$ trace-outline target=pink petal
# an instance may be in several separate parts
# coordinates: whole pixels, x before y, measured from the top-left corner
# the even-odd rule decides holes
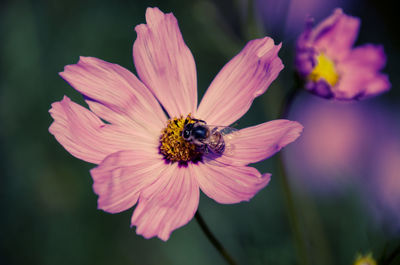
[[[391,85],[388,79],[387,75],[378,72],[386,65],[386,57],[382,46],[368,44],[363,46],[353,49],[349,55],[343,60],[336,65],[340,76],[340,82],[332,89],[336,98],[345,100],[350,99],[362,99],[382,93],[390,89]]]
[[[111,123],[127,126],[131,125],[159,131],[165,125],[166,117],[157,101],[148,89],[138,80],[136,76],[126,69],[118,65],[106,62],[96,58],[88,57],[80,57],[79,63],[72,65],[67,65],[64,70],[60,75],[76,89],[88,99],[87,102],[92,111],[105,120]]]
[[[201,119],[206,120],[208,124],[223,125],[229,125],[233,123],[248,111],[254,99],[264,93],[271,83],[278,75],[283,68],[283,64],[277,54],[282,45],[274,45],[272,38],[266,37],[262,39],[257,39],[249,42],[242,51],[226,64],[213,81],[208,89],[201,102],[195,117]]]
[[[154,183],[142,192],[140,196],[138,205],[133,214],[131,222],[132,226],[137,226],[136,233],[142,235],[146,238],[150,238],[156,236],[165,241],[168,239],[172,231],[188,223],[193,217],[197,209],[199,200],[199,188],[195,178],[193,175],[191,165],[187,167],[180,167],[176,163],[167,166],[166,168]]]
[[[387,75],[383,74],[377,74],[375,77],[368,82],[365,92],[362,98],[366,98],[371,97],[389,90],[391,86],[391,84]]]
[[[386,63],[386,56],[382,45],[377,45],[367,44],[362,46],[354,48],[351,52],[345,59],[342,63],[350,64],[356,67],[363,67],[370,68],[377,71],[382,69]]]
[[[121,150],[142,148],[143,149],[158,148],[158,136],[149,134],[140,130],[125,128],[116,125],[106,124],[101,121],[96,115],[87,109],[73,102],[72,102],[66,95],[63,100],[52,104],[52,107],[49,111],[54,120],[49,129],[50,133],[54,135],[60,144],[69,152],[74,156],[85,161],[97,164],[101,162],[104,158],[110,154]]]
[[[315,46],[318,50],[326,53],[328,57],[338,59],[343,57],[349,52],[355,41],[357,37],[359,29],[360,23],[360,19],[355,17],[349,16],[343,13],[342,9],[336,9],[332,15],[318,25],[315,30]]]
[[[250,163],[255,163],[261,161],[270,157],[279,151],[284,147],[298,138],[303,130],[303,126],[299,123],[294,121],[285,120],[275,120],[255,126],[242,129],[238,132],[233,134],[231,138],[225,135],[226,151],[221,157],[215,158],[219,162],[230,165],[246,165]]]
[[[253,167],[241,166],[230,166],[222,164],[217,164],[199,163],[193,167],[196,177],[202,191],[209,197],[220,203],[228,204],[241,202],[250,200],[257,192],[269,183],[271,174],[267,173],[262,175]]]
[[[98,166],[90,171],[94,181],[93,186],[95,193],[99,196],[98,201],[98,208],[111,213],[115,213],[123,211],[130,208],[136,203],[141,191],[157,179],[165,166],[165,162],[155,149],[148,150],[122,151],[111,154]]]
[[[154,94],[166,110],[170,117],[177,117],[190,113],[194,113],[197,105],[197,81],[195,64],[194,59],[190,51],[184,42],[176,19],[172,13],[166,14],[162,13],[158,8],[148,8],[146,12],[146,20],[147,24],[143,24],[136,26],[137,38],[133,47],[133,54],[135,66],[140,78]]]
[[[361,70],[351,72],[342,76],[339,83],[334,88],[335,99],[336,98],[340,100],[358,99],[362,99],[377,95],[386,91],[390,89],[390,83],[388,79],[387,75],[372,72],[364,69],[359,69]]]
[[[336,86],[332,88],[334,94],[337,99],[341,100],[358,99],[362,99],[376,95],[384,92],[390,89],[391,84],[388,79],[387,75],[376,72],[373,66],[369,65],[355,65],[350,62],[344,62],[337,66],[340,73],[340,78],[339,82]]]
[[[335,87],[331,88],[336,98],[340,100],[353,99],[359,95],[363,95],[366,88],[366,84],[373,76],[372,71],[367,71],[366,75],[364,75],[363,71],[353,70],[347,74],[343,73],[340,77],[339,83]]]

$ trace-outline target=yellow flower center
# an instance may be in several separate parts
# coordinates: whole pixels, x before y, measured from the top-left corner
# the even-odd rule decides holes
[[[339,77],[339,76],[335,68],[335,65],[333,61],[322,53],[320,53],[317,57],[317,64],[309,75],[308,78],[313,81],[315,82],[321,80],[319,79],[323,79],[327,82],[332,86],[335,86],[338,81]]]
[[[373,259],[371,254],[370,254],[363,256],[359,255],[354,264],[355,265],[377,265],[376,261]]]
[[[190,161],[198,161],[201,157],[202,153],[197,151],[196,145],[185,140],[182,136],[182,132],[186,124],[195,123],[190,114],[185,118],[181,117],[168,120],[167,126],[163,130],[160,139],[160,145],[159,149],[161,154],[163,154],[165,159],[169,162],[179,162],[184,164]]]

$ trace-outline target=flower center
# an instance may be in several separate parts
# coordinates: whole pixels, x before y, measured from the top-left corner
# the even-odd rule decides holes
[[[168,120],[167,126],[163,130],[160,139],[160,144],[159,149],[161,154],[163,154],[166,160],[170,162],[178,162],[185,163],[189,161],[197,161],[201,159],[202,152],[197,151],[197,146],[192,143],[185,140],[182,136],[182,130],[186,124],[195,123],[190,114],[185,118],[181,117]]]
[[[354,265],[377,265],[376,261],[373,259],[371,254],[369,254],[365,256],[359,256],[355,262]]]
[[[317,64],[309,75],[308,78],[311,80],[315,82],[321,80],[319,79],[323,79],[327,82],[332,86],[335,86],[338,81],[339,77],[339,76],[335,68],[335,66],[334,62],[322,53],[320,53],[317,57]]]

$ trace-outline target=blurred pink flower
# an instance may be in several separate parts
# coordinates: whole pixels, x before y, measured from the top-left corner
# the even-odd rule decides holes
[[[378,222],[382,224],[387,225],[388,229],[395,233],[400,234],[400,140],[398,136],[400,134],[400,130],[393,121],[398,121],[399,117],[391,115],[392,121],[388,121],[386,124],[388,129],[383,132],[378,139],[379,143],[374,150],[374,155],[371,159],[371,164],[369,180],[368,179],[369,188],[365,194],[365,199],[368,205],[373,211]]]
[[[332,98],[342,100],[362,99],[377,95],[388,90],[391,85],[386,74],[379,73],[386,63],[386,57],[382,46],[369,44],[360,47],[352,48],[359,31],[360,19],[346,15],[341,9],[335,9],[332,15],[313,28],[313,21],[311,20],[307,23],[305,31],[301,34],[297,41],[295,62],[297,70],[300,75],[305,81],[305,88],[309,91],[319,96],[326,98]]]
[[[98,197],[98,208],[111,213],[121,212],[136,205],[130,224],[137,227],[136,232],[147,238],[156,236],[166,241],[173,230],[186,224],[193,218],[198,206],[200,189],[208,196],[220,203],[236,203],[249,200],[269,182],[271,173],[260,174],[258,170],[246,165],[266,159],[297,138],[303,129],[299,123],[286,120],[275,120],[241,130],[225,140],[227,146],[234,147],[231,152],[216,156],[210,153],[196,151],[192,144],[184,140],[181,134],[185,122],[194,123],[194,117],[215,125],[230,125],[246,113],[255,98],[264,93],[283,67],[282,63],[277,54],[281,46],[275,45],[272,39],[267,37],[250,41],[241,52],[226,64],[210,85],[201,102],[197,108],[197,86],[195,64],[192,54],[183,40],[174,14],[164,14],[157,8],[148,8],[146,14],[147,23],[136,26],[137,38],[133,47],[134,61],[140,80],[135,75],[118,65],[109,63],[95,58],[81,57],[77,64],[67,66],[60,75],[84,96],[90,110],[72,102],[68,97],[52,104],[50,111],[54,121],[49,130],[63,146],[75,157],[99,165],[90,171],[94,181],[93,188]],[[170,119],[166,117],[163,107]]]
[[[289,117],[298,121],[306,127],[300,139],[286,148],[284,153],[293,186],[299,191],[311,192],[315,195],[326,196],[341,195],[350,191],[356,192],[360,197],[360,202],[370,210],[377,221],[398,233],[400,232],[400,134],[399,113],[398,109],[392,109],[375,101],[350,102],[330,101],[309,95],[304,95],[296,100]]]
[[[345,102],[327,101],[317,97],[309,96],[306,95],[298,99],[292,108],[290,118],[298,120],[305,128],[301,138],[286,149],[285,156],[288,161],[290,175],[298,187],[303,187],[317,193],[325,193],[340,192],[344,186],[348,185],[354,182],[354,177],[360,174],[364,168],[363,164],[366,159],[367,149],[374,138],[371,129],[371,115],[373,111],[363,104]]]

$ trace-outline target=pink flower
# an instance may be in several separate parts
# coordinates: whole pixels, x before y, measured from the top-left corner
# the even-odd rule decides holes
[[[133,47],[134,62],[140,79],[123,67],[94,58],[82,57],[76,65],[67,65],[60,75],[84,96],[90,110],[72,102],[68,97],[52,104],[50,111],[54,121],[49,130],[64,147],[75,157],[98,165],[90,171],[94,181],[93,188],[98,197],[98,208],[111,213],[118,213],[136,205],[130,224],[137,227],[136,232],[147,238],[155,236],[166,241],[173,230],[189,222],[197,210],[199,199],[199,189],[219,203],[236,203],[249,200],[269,182],[271,173],[260,174],[258,170],[247,165],[266,159],[297,138],[303,129],[297,121],[277,120],[244,129],[225,138],[226,147],[231,147],[231,152],[224,152],[220,155],[199,151],[194,144],[184,140],[181,133],[185,123],[195,123],[194,118],[205,120],[207,124],[230,125],[242,116],[250,107],[254,98],[264,93],[283,67],[277,55],[281,45],[275,45],[272,39],[267,37],[249,42],[244,49],[227,64],[215,78],[198,106],[195,62],[190,51],[183,41],[176,19],[172,14],[164,14],[157,8],[148,8],[146,14],[147,23],[136,26],[137,38]],[[169,120],[161,107],[168,113]]]
[[[376,155],[371,172],[371,183],[366,195],[366,204],[372,209],[375,214],[375,218],[387,227],[389,231],[398,235],[400,234],[400,151],[400,142],[398,136],[399,130],[398,128],[394,129],[393,122],[390,126],[392,130],[396,132],[396,135],[385,134],[382,138],[382,142],[376,149]]]
[[[344,187],[358,186],[358,177],[366,174],[366,164],[375,164],[367,159],[370,148],[376,140],[374,132],[380,119],[375,117],[380,110],[369,101],[359,102],[328,101],[305,93],[304,97],[299,97],[292,106],[289,118],[297,120],[307,128],[300,139],[288,147],[284,153],[288,167],[289,174],[296,188],[302,187],[309,192],[323,196],[337,196],[349,190]]]
[[[346,15],[341,9],[336,9],[332,15],[313,28],[312,21],[310,20],[305,30],[300,36],[297,41],[296,54],[296,67],[299,74],[306,82],[305,86],[307,90],[319,96],[326,98],[332,98],[342,100],[363,99],[388,91],[391,85],[386,74],[379,73],[386,63],[386,57],[382,46],[369,44],[352,49],[358,33],[360,23],[360,19]]]

